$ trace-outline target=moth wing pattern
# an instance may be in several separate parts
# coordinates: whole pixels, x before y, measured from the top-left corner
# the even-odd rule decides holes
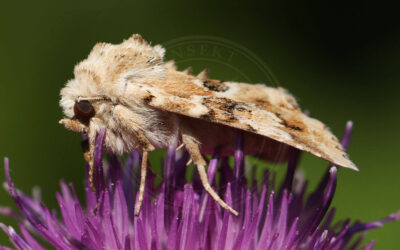
[[[251,84],[232,82],[226,82],[217,80],[200,78],[191,75],[186,72],[178,72],[170,61],[166,70],[166,77],[162,79],[143,80],[138,83],[130,84],[127,91],[135,94],[135,98],[139,97],[147,104],[153,107],[182,115],[228,126],[243,130],[267,137],[309,153],[343,167],[358,170],[354,164],[348,157],[338,140],[322,122],[309,117],[301,111],[294,97],[281,87],[275,88],[259,84]]]
[[[75,68],[75,75],[77,80],[69,82],[62,92],[63,97],[60,102],[67,116],[72,117],[75,100],[84,92],[86,96],[95,96],[99,94],[94,90],[99,89],[110,96],[116,96],[123,101],[135,105],[139,102],[158,109],[239,129],[263,136],[294,147],[329,161],[337,165],[357,170],[356,166],[350,160],[337,139],[323,123],[304,114],[300,109],[294,97],[283,88],[268,87],[262,84],[250,84],[209,79],[205,71],[197,76],[190,75],[190,70],[179,72],[172,61],[164,62],[165,49],[158,45],[152,46],[136,33],[128,39],[117,45],[105,43],[100,43],[95,46],[87,59],[78,64]]]

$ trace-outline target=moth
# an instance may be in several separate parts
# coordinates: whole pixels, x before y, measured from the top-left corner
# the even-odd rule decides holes
[[[204,154],[211,154],[216,145],[220,147],[222,155],[233,155],[237,132],[241,131],[244,139],[244,153],[273,162],[284,161],[287,157],[290,146],[324,159],[336,165],[356,170],[357,168],[348,157],[337,139],[323,123],[304,114],[299,107],[294,97],[286,89],[269,87],[262,84],[251,84],[209,79],[206,70],[195,76],[186,71],[178,71],[173,62],[164,62],[165,49],[159,45],[151,46],[140,35],[136,34],[119,44],[99,43],[95,45],[87,58],[76,65],[74,71],[75,78],[67,82],[61,93],[60,104],[66,117],[60,121],[67,129],[88,135],[89,148],[84,157],[89,163],[90,186],[94,189],[93,178],[94,161],[93,156],[96,135],[102,128],[106,128],[105,149],[109,152],[119,155],[137,150],[142,153],[141,177],[138,202],[134,214],[139,213],[143,198],[145,184],[148,152],[157,149],[166,149],[172,144],[184,146],[189,153],[192,161],[196,166],[202,183],[206,191],[224,208],[237,215],[237,211],[225,203],[211,187],[206,175]]]

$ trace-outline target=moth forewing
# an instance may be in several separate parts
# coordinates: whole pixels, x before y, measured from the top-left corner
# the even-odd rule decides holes
[[[163,63],[164,49],[158,45],[152,47],[138,35],[134,35],[118,45],[103,43],[95,45],[88,58],[76,65],[74,72],[75,78],[68,82],[62,90],[60,103],[67,118],[60,121],[68,130],[87,133],[91,142],[101,129],[106,127],[105,149],[120,155],[137,149],[145,154],[153,149],[167,148],[170,143],[184,143],[194,162],[198,167],[204,187],[221,205],[236,214],[234,210],[223,202],[211,188],[203,171],[205,162],[201,154],[207,154],[216,146],[222,146],[222,154],[230,154],[238,131],[244,131],[245,142],[244,151],[270,161],[281,161],[287,158],[287,148],[291,146],[310,153],[343,167],[358,169],[348,158],[337,139],[322,123],[303,114],[297,104],[295,98],[282,88],[272,88],[259,84],[255,85],[209,79],[206,71],[201,72],[198,76],[193,76],[189,70],[182,72],[178,71],[172,62]],[[93,154],[93,142],[88,151]]]
[[[141,97],[147,104],[156,108],[205,121],[209,124],[219,124],[257,134],[294,147],[329,161],[337,165],[357,170],[356,166],[350,161],[337,139],[324,124],[315,119],[309,117],[300,110],[294,98],[281,88],[276,89],[258,85],[252,85],[243,83],[225,82],[209,79],[201,81],[194,77],[170,70],[167,74],[168,78],[155,81],[145,81],[139,84],[130,84],[129,93],[138,93],[142,92]],[[255,152],[248,147],[248,154],[260,154],[259,149]],[[272,150],[266,146],[264,150]],[[184,85],[179,83],[184,81]],[[254,97],[250,96],[254,93]]]

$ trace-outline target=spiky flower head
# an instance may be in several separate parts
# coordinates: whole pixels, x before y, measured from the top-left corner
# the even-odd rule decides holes
[[[12,244],[18,249],[44,249],[37,238],[58,249],[192,249],[320,249],[358,249],[363,243],[364,231],[382,226],[384,223],[399,219],[400,211],[386,218],[369,223],[351,222],[350,219],[332,224],[336,208],[330,208],[337,181],[337,167],[328,166],[326,173],[315,190],[307,193],[306,182],[300,177],[295,179],[300,153],[297,149],[291,149],[287,172],[284,180],[280,186],[275,185],[275,178],[273,172],[265,171],[262,179],[257,181],[253,172],[245,177],[244,168],[243,142],[239,134],[232,167],[226,157],[221,157],[217,147],[209,163],[208,177],[213,186],[225,200],[239,212],[239,216],[235,216],[219,207],[202,188],[198,176],[194,175],[190,184],[185,178],[188,156],[187,152],[176,152],[175,147],[171,146],[168,151],[163,173],[162,183],[155,185],[155,176],[152,172],[146,186],[146,190],[142,211],[138,217],[133,215],[138,188],[137,182],[141,157],[138,152],[133,152],[125,162],[124,166],[115,156],[109,156],[107,165],[103,168],[103,145],[105,129],[98,134],[95,151],[96,179],[96,193],[91,192],[86,178],[86,200],[84,206],[78,199],[72,184],[61,183],[61,193],[57,193],[60,215],[44,206],[41,202],[26,195],[16,189],[10,177],[8,159],[5,159],[5,168],[9,192],[20,211],[19,215],[8,208],[0,208],[0,213],[16,218],[19,223],[20,234],[16,232],[13,227],[0,224],[3,231],[7,233]],[[343,147],[347,149],[353,124],[348,123],[342,142]],[[364,244],[364,249],[371,249],[375,242]],[[220,176],[218,183],[215,179],[219,170]],[[0,250],[10,248],[1,245]]]

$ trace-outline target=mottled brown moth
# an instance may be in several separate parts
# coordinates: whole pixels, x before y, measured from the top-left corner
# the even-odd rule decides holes
[[[139,199],[135,213],[139,213],[145,186],[147,156],[149,151],[168,148],[170,144],[183,145],[189,153],[193,162],[197,167],[204,188],[222,207],[237,215],[237,212],[224,202],[211,187],[208,181],[205,169],[206,162],[202,154],[210,154],[217,145],[222,149],[222,155],[233,155],[236,135],[241,130],[245,142],[244,153],[257,156],[268,161],[275,162],[286,160],[289,146],[305,151],[339,166],[357,170],[356,166],[351,162],[337,139],[323,123],[304,114],[300,109],[294,97],[281,87],[274,88],[259,84],[251,84],[209,79],[205,70],[195,77],[186,71],[178,71],[172,62],[163,62],[165,51],[160,45],[151,46],[139,35],[135,35],[117,45],[102,43],[96,44],[86,59],[76,65],[74,71],[75,78],[69,81],[61,91],[60,103],[66,117],[60,121],[67,129],[81,133],[88,133],[89,149],[85,155],[90,167],[90,183],[93,190],[93,155],[95,138],[100,129],[106,128],[105,147],[108,151],[118,155],[137,150],[143,153]]]

